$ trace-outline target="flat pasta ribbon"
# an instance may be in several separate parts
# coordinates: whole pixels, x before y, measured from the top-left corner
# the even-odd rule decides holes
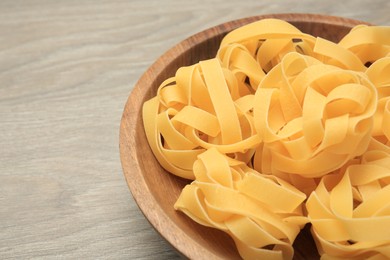
[[[290,174],[298,174],[305,177],[320,177],[340,167],[353,157],[361,155],[367,148],[370,138],[373,122],[372,118],[375,112],[377,103],[377,93],[374,85],[361,73],[321,63],[313,58],[296,53],[290,53],[285,55],[281,62],[268,73],[261,82],[255,95],[254,116],[256,130],[264,142],[263,149],[269,150],[270,160],[265,161],[255,155],[255,168],[264,173],[262,167],[267,168],[273,173],[278,172]],[[264,166],[260,164],[271,164]]]
[[[309,219],[312,224],[312,231],[321,255],[325,259],[336,257],[348,257],[348,259],[390,259],[390,234],[388,228],[390,224],[390,154],[384,151],[376,150],[370,150],[363,155],[360,160],[347,167],[345,171],[323,177],[317,188],[310,196],[306,204]]]
[[[220,60],[223,66],[233,72],[238,80],[239,84],[245,85],[252,92],[256,90],[260,82],[264,77],[274,66],[280,62],[284,55],[290,52],[298,52],[306,54],[312,53],[315,42],[315,38],[309,34],[305,34],[290,24],[278,19],[265,19],[238,28],[226,35],[222,41],[216,57]]]
[[[373,62],[371,66],[366,70],[366,74],[370,80],[375,86],[377,90],[378,94],[378,102],[376,110],[374,117],[374,128],[372,134],[376,139],[389,146],[390,144],[390,76],[390,57],[383,57]]]
[[[235,242],[240,253],[243,258],[260,259],[291,259],[293,255],[293,249],[292,244],[300,230],[306,222],[302,209],[302,203],[306,199],[306,195],[288,183],[272,175],[264,175],[255,171],[242,162],[230,158],[218,152],[216,148],[210,148],[199,156],[194,165],[195,180],[184,188],[174,207],[184,212],[195,221],[203,225],[219,229],[230,235]]]
[[[150,147],[161,166],[169,172],[192,181],[182,191],[174,207],[202,225],[218,229],[232,237],[242,259],[292,259],[294,252],[293,243],[300,230],[309,221],[312,225],[312,234],[322,259],[390,259],[390,205],[388,201],[390,194],[390,27],[357,25],[337,43],[302,32],[291,24],[277,19],[264,19],[233,30],[224,37],[215,58],[179,68],[174,76],[161,83],[156,96],[143,104],[143,123]]]
[[[338,44],[339,45],[357,55],[363,64],[372,63],[381,58],[389,55],[390,51],[390,26],[376,26],[358,25],[351,30],[348,34],[343,37]]]
[[[179,69],[174,77],[165,81],[158,90],[158,96],[144,103],[143,112],[143,121],[149,144],[161,165],[168,171],[183,178],[194,179],[192,166],[197,156],[205,150],[214,147],[224,153],[230,153],[243,160],[248,162],[253,154],[255,148],[260,141],[253,125],[252,107],[254,95],[241,91],[236,79],[229,70],[223,69],[218,59],[210,59],[191,66]]]

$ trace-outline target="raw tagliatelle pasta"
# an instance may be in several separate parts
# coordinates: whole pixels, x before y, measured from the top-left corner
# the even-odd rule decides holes
[[[376,87],[378,94],[378,100],[376,112],[374,116],[374,128],[372,132],[372,136],[388,146],[390,146],[390,76],[390,56],[386,56],[377,60],[367,69],[366,74]]]
[[[252,113],[254,97],[243,84],[239,84],[233,73],[222,66],[217,59],[209,59],[188,67],[183,67],[178,70],[174,79],[169,79],[163,83],[159,89],[156,97],[146,102],[143,108],[144,124],[148,140],[155,155],[163,167],[170,172],[183,178],[194,179],[192,166],[197,156],[207,149],[215,147],[222,153],[233,154],[235,158],[249,163],[256,146],[260,143],[260,138],[256,133],[253,123],[253,117]]]
[[[254,115],[255,127],[264,144],[259,156],[255,155],[255,167],[262,172],[277,174],[281,173],[296,174],[305,177],[320,177],[338,168],[354,157],[360,155],[365,151],[370,139],[370,135],[373,122],[372,117],[376,108],[377,99],[375,87],[363,74],[349,70],[345,70],[335,66],[320,63],[315,59],[291,52],[286,54],[283,58],[267,75],[260,83],[255,95],[254,106]],[[263,156],[264,153],[270,153],[271,160]]]
[[[389,230],[390,224],[390,155],[384,151],[377,150],[369,151],[345,168],[338,173],[324,176],[314,192],[310,196],[306,203],[309,220],[312,224],[312,232],[323,259],[345,258],[352,259],[390,259],[390,234]]]
[[[223,155],[214,148],[211,148],[199,156],[193,167],[196,180],[184,188],[179,198],[175,204],[175,208],[182,211],[199,223],[206,226],[217,228],[229,234],[235,242],[242,258],[253,259],[261,256],[265,259],[272,259],[293,258],[292,244],[301,228],[307,221],[302,212],[302,202],[306,199],[306,195],[290,184],[272,175],[259,174],[244,163]],[[273,250],[263,249],[270,246]]]
[[[155,97],[145,102],[143,108],[143,119],[146,135],[152,151],[162,167],[172,174],[192,181],[183,190],[174,207],[202,225],[222,230],[231,236],[235,242],[239,253],[245,259],[293,259],[293,242],[303,226],[309,223],[320,255],[324,259],[380,259],[390,258],[390,206],[387,199],[390,193],[390,27],[358,25],[340,41],[336,43],[304,33],[289,23],[276,19],[265,19],[241,27],[227,34],[222,41],[216,57],[178,69],[174,77],[166,79],[160,86]]]

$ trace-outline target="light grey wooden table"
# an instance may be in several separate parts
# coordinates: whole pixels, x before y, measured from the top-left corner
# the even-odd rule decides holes
[[[135,204],[124,179],[119,158],[118,139],[122,110],[133,85],[150,64],[168,48],[194,33],[229,20],[267,13],[306,12],[343,16],[382,25],[390,25],[390,0],[297,1],[287,0],[227,1],[223,0],[205,1],[90,0],[71,0],[67,1],[45,0],[24,1],[20,0],[1,0],[0,5],[0,259],[50,259],[55,258],[78,259],[175,259],[180,257],[153,229]]]

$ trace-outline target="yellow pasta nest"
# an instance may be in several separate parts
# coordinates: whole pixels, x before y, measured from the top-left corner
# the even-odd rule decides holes
[[[315,191],[311,194],[306,203],[309,220],[312,224],[312,232],[323,259],[339,258],[358,259],[388,259],[390,248],[390,234],[389,230],[390,224],[390,155],[384,151],[374,150],[365,153],[360,159],[353,162],[346,169],[342,169],[339,173],[325,176],[321,181]]]
[[[277,174],[279,173],[296,174],[306,177],[320,177],[340,167],[349,160],[363,153],[366,149],[370,139],[373,122],[373,115],[376,109],[377,94],[374,86],[364,74],[321,63],[315,59],[291,52],[285,55],[279,64],[274,67],[260,83],[255,95],[254,113],[255,127],[264,144],[259,157],[255,156],[255,161],[260,164],[259,168],[264,172]],[[268,153],[267,161],[262,155]]]
[[[214,147],[200,155],[194,166],[196,180],[184,188],[178,200],[175,204],[175,208],[182,211],[199,223],[206,226],[217,228],[227,233],[233,238],[242,257],[248,259],[254,259],[261,255],[264,259],[287,258],[293,258],[293,249],[292,244],[300,230],[307,221],[303,216],[302,202],[306,199],[306,195],[288,183],[275,176],[260,174],[249,167],[244,163],[221,154]],[[272,245],[274,250],[263,249]]]
[[[338,44],[303,33],[287,22],[275,19],[265,19],[239,28],[226,35],[222,41],[216,57],[196,64],[178,69],[175,76],[164,81],[159,88],[156,97],[144,103],[143,112],[144,126],[150,147],[163,168],[175,175],[192,180],[184,189],[174,207],[201,224],[219,229],[229,234],[234,240],[241,256],[246,259],[291,259],[293,255],[293,241],[305,223],[312,223],[312,230],[319,252],[323,258],[390,258],[390,239],[387,230],[390,226],[390,205],[385,199],[390,195],[390,102],[390,27],[357,25]]]

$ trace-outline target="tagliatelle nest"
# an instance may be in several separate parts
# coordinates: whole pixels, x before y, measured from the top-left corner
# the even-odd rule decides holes
[[[345,257],[358,259],[362,257],[390,257],[390,238],[378,225],[390,225],[390,212],[386,201],[372,198],[384,196],[389,189],[390,161],[390,27],[358,25],[338,43],[332,42],[303,33],[289,23],[275,19],[265,19],[234,30],[223,38],[217,57],[178,69],[175,76],[162,83],[156,96],[144,104],[143,113],[144,125],[149,144],[161,165],[171,173],[194,181],[185,188],[174,207],[201,224],[223,230],[233,238],[242,258],[289,259],[293,257],[293,241],[305,223],[312,223],[312,229],[320,254],[324,257]],[[371,175],[373,179],[365,182],[355,178]],[[361,235],[372,226],[372,235]]]

